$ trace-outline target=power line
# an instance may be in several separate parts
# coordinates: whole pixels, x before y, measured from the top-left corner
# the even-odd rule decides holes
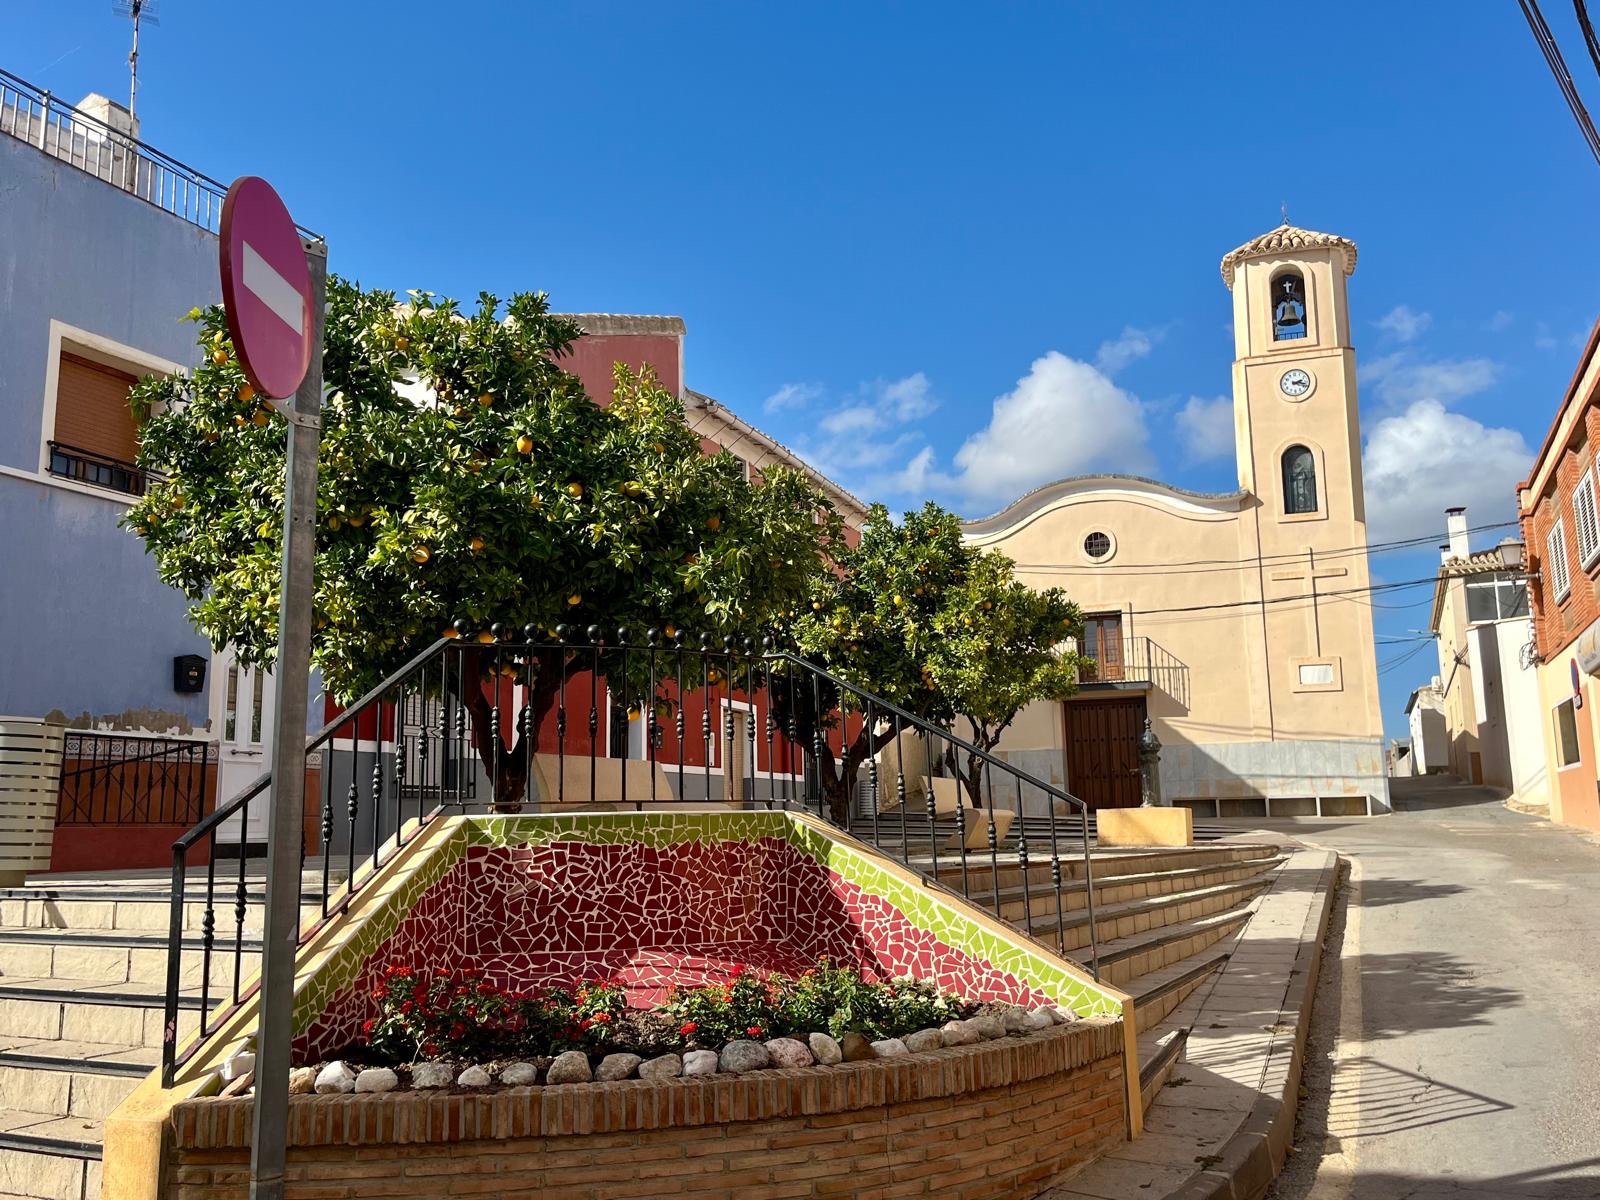
[[[1541,51],[1596,161],[1600,164],[1600,137],[1578,93],[1555,39],[1538,6],[1537,0],[1519,0],[1519,4]]]
[[[1585,0],[1574,0],[1574,6],[1577,19],[1584,38],[1585,44],[1597,73],[1600,73],[1600,45],[1597,41],[1595,32],[1587,11]]]
[[[1299,594],[1293,596],[1256,598],[1211,604],[1154,609],[1131,610],[1129,615],[1133,617],[1211,611],[1330,599],[1365,595],[1426,585],[1431,586],[1437,582],[1435,577],[1421,579],[1374,584],[1363,587]]]
[[[1377,674],[1382,675],[1408,663],[1424,650],[1426,646],[1420,645],[1378,666]]]
[[[1176,568],[1204,568],[1200,570],[1184,570],[1187,575],[1269,567],[1297,565],[1306,561],[1306,550],[1235,559],[1219,559],[1096,565],[1053,564],[1020,562],[1016,564],[1019,569],[1038,572],[1084,574],[1111,572],[1150,574],[1173,574]],[[1421,537],[1315,551],[1317,561],[1321,562],[1375,553],[1383,553],[1440,543],[1436,534]],[[1493,531],[1517,526],[1517,521],[1503,521],[1472,527],[1467,534]]]

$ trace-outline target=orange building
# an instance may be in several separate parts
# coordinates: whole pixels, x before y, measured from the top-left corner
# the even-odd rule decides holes
[[[1595,491],[1600,484],[1596,450],[1600,443],[1600,325],[1596,323],[1558,411],[1527,478],[1519,487],[1520,520],[1525,541],[1536,654],[1552,819],[1600,831],[1600,680],[1600,528]]]

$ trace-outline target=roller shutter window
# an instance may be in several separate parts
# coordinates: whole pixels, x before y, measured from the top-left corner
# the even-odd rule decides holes
[[[63,351],[59,366],[53,439],[65,447],[86,451],[125,463],[132,463],[136,457],[138,445],[137,430],[128,402],[129,392],[137,381],[135,376]]]

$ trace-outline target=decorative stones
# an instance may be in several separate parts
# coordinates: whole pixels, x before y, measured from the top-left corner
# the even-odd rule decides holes
[[[630,1053],[613,1053],[604,1057],[594,1072],[594,1080],[598,1082],[608,1082],[628,1079],[640,1066],[643,1060],[639,1055]]]
[[[889,1038],[875,1041],[870,1044],[872,1049],[878,1057],[883,1058],[904,1057],[909,1053],[907,1045],[901,1038]]]
[[[335,1061],[328,1064],[318,1073],[314,1082],[314,1091],[319,1094],[346,1094],[355,1091],[356,1075],[341,1061]]]
[[[783,1037],[769,1040],[764,1044],[772,1060],[772,1066],[787,1069],[810,1067],[814,1060],[812,1052],[805,1043],[793,1038]]]
[[[757,1042],[739,1039],[728,1043],[722,1050],[719,1061],[720,1069],[732,1073],[742,1073],[769,1068],[772,1064],[772,1056],[764,1045]]]
[[[500,1071],[499,1082],[511,1086],[526,1086],[536,1084],[538,1079],[538,1067],[530,1062],[513,1062]]]
[[[306,1066],[292,1069],[290,1073],[288,1090],[290,1095],[312,1094],[315,1081],[318,1072],[315,1067]]]
[[[969,1023],[962,1021],[952,1021],[941,1027],[939,1033],[944,1046],[961,1046],[974,1044],[980,1040],[980,1036],[976,1030],[970,1027]]]
[[[695,1050],[684,1054],[682,1062],[682,1075],[687,1076],[715,1075],[719,1069],[719,1056],[715,1051],[705,1050]]]
[[[862,1034],[853,1031],[846,1034],[840,1042],[843,1061],[850,1062],[871,1061],[878,1057],[877,1052]]]
[[[355,1093],[383,1093],[395,1090],[399,1084],[398,1076],[392,1069],[385,1067],[363,1069],[355,1078],[354,1089]]]
[[[1034,1031],[1052,1028],[1056,1023],[1055,1019],[1047,1009],[1041,1008],[1025,1014],[1025,1023],[1027,1028]]]
[[[982,1039],[991,1040],[1002,1038],[1006,1035],[1006,1029],[1002,1020],[996,1016],[984,1015],[969,1019],[967,1023]]]
[[[412,1087],[419,1089],[431,1089],[449,1086],[454,1080],[455,1072],[450,1064],[442,1061],[428,1061],[414,1065],[411,1072]]]
[[[808,1035],[807,1041],[809,1049],[817,1064],[826,1066],[839,1064],[843,1058],[842,1049],[838,1041],[826,1033],[814,1032]]]
[[[684,1058],[676,1053],[668,1053],[641,1063],[638,1068],[640,1079],[662,1079],[678,1077],[684,1073]]]
[[[1001,1017],[1005,1029],[1008,1034],[1021,1035],[1029,1032],[1028,1014],[1025,1010],[1013,1008],[1005,1010]]]
[[[1060,1005],[1049,1006],[1047,1010],[1057,1024],[1065,1024],[1074,1022],[1079,1019],[1076,1013]]]
[[[903,1045],[908,1052],[914,1054],[923,1053],[938,1049],[943,1046],[942,1033],[936,1029],[924,1029],[906,1036],[903,1040]]]
[[[546,1074],[546,1083],[553,1085],[590,1082],[593,1077],[587,1055],[580,1051],[567,1051],[556,1057]]]
[[[459,1087],[476,1089],[489,1086],[492,1081],[487,1071],[482,1066],[472,1065],[463,1070],[455,1081]]]

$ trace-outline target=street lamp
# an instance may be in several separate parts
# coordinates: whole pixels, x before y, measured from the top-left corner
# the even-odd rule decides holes
[[[1151,720],[1146,719],[1143,732],[1137,741],[1142,798],[1142,807],[1167,806],[1162,797],[1159,773],[1159,761],[1162,745],[1154,733]]]
[[[1525,559],[1525,546],[1523,542],[1515,538],[1507,537],[1498,544],[1497,551],[1502,565],[1509,571],[1521,573],[1524,567]]]

